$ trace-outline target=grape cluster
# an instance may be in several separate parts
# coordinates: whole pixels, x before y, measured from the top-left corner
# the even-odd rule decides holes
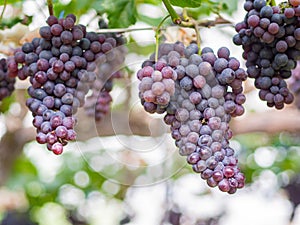
[[[162,108],[168,105],[170,101],[171,96],[175,94],[175,82],[174,82],[177,78],[177,73],[169,66],[165,62],[159,61],[154,68],[150,66],[146,66],[138,71],[138,77],[141,82],[139,86],[140,93],[146,104],[144,104],[146,110],[148,109],[160,107]]]
[[[289,81],[289,86],[291,90],[295,96],[295,104],[298,109],[300,109],[300,62],[299,60],[296,67],[293,71],[292,69],[292,76],[290,80]]]
[[[139,88],[141,101],[146,111],[152,113],[166,113],[164,120],[171,128],[171,133],[180,154],[187,157],[187,162],[192,165],[194,171],[201,174],[201,178],[206,180],[209,187],[214,187],[218,186],[221,191],[231,193],[244,186],[244,177],[237,165],[237,159],[234,155],[234,151],[229,145],[229,139],[233,136],[228,124],[232,116],[238,116],[244,114],[244,109],[242,105],[245,101],[245,97],[243,93],[242,81],[246,80],[247,76],[246,72],[240,67],[238,60],[230,56],[230,52],[227,48],[223,47],[219,49],[216,56],[211,48],[203,48],[200,56],[198,53],[199,50],[197,45],[193,43],[186,47],[182,43],[178,42],[174,44],[161,44],[159,47],[158,61],[155,63],[153,55],[146,61],[142,64],[142,69],[138,71],[137,76],[141,81]],[[170,92],[170,99],[162,104],[157,99],[156,91],[162,93],[169,89],[173,91]],[[169,70],[169,78],[175,85],[168,86],[164,84],[164,69]],[[153,91],[153,85],[157,82],[161,82],[154,94],[152,94],[153,98],[148,99],[147,90]],[[156,79],[157,76],[162,79]]]
[[[72,13],[64,18],[58,19],[52,15],[46,21],[48,26],[41,27],[39,31],[41,38],[35,38],[29,43],[25,43],[20,49],[15,52],[14,56],[9,58],[10,71],[11,75],[16,75],[21,79],[25,79],[29,76],[31,85],[28,89],[29,98],[26,103],[28,107],[34,116],[33,123],[37,130],[36,141],[41,144],[47,144],[47,148],[57,154],[61,154],[63,150],[63,146],[69,141],[75,140],[76,136],[74,129],[76,120],[72,114],[75,114],[78,108],[84,105],[85,96],[89,90],[89,85],[97,79],[94,71],[96,67],[96,59],[101,57],[103,50],[111,48],[110,44],[104,42],[100,35],[93,32],[86,32],[85,26],[81,25],[75,25],[76,18]]]
[[[122,65],[123,65],[127,51],[124,45],[125,41],[123,36],[112,33],[107,33],[105,34],[101,34],[100,36],[104,46],[107,47],[102,48],[100,52],[99,57],[96,57],[96,62],[98,66],[95,70],[96,75],[96,79],[90,86],[91,91],[91,95],[87,96],[84,108],[87,115],[94,117],[96,121],[101,121],[104,116],[110,111],[110,106],[112,99],[110,93],[113,87],[113,83],[114,79],[123,77]],[[107,28],[107,24],[104,21],[100,20],[99,25],[101,29]]]
[[[11,95],[14,90],[15,80],[15,78],[8,75],[7,67],[8,67],[6,58],[5,60],[4,58],[0,59],[0,101],[1,101],[5,98]]]
[[[244,21],[236,24],[235,28],[238,33],[233,38],[233,42],[237,45],[242,45],[244,51],[243,56],[246,61],[247,70],[249,77],[255,79],[255,87],[259,89],[259,97],[266,102],[269,107],[274,107],[281,110],[285,104],[289,104],[293,102],[293,96],[287,87],[286,79],[291,76],[291,71],[296,65],[296,60],[300,59],[300,24],[299,20],[300,10],[299,1],[290,0],[289,4],[285,4],[278,6],[269,6],[265,0],[247,0],[244,4],[244,8],[247,12]]]

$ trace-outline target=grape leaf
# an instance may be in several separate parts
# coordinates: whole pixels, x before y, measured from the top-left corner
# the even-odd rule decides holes
[[[228,1],[223,1],[222,4],[222,11],[230,15],[235,11],[237,10],[238,0],[226,0]]]
[[[7,4],[11,4],[23,1],[21,0],[7,0],[5,4],[5,1],[0,1],[0,6],[3,5]]]
[[[91,5],[98,1],[98,4],[101,4],[102,1],[91,0],[87,2],[88,1],[84,1],[74,0],[72,1],[70,1],[67,5],[60,2],[58,2],[55,4],[54,5],[54,11],[56,16],[58,17],[63,13],[64,16],[70,13],[72,13],[79,17],[81,15],[87,12],[91,7]]]
[[[203,0],[183,0],[185,1],[181,0],[170,0],[170,3],[175,6],[186,7],[194,8],[195,7],[199,7],[201,5],[201,1]]]
[[[0,111],[1,113],[5,113],[9,110],[10,106],[14,101],[15,103],[15,97],[12,95],[9,96],[3,99],[2,100],[0,103]]]
[[[135,23],[137,19],[137,13],[135,0],[120,0],[116,1],[106,0],[103,4],[104,10],[103,14],[105,12],[108,16],[109,23],[109,27],[114,28],[127,27]]]
[[[136,4],[150,4],[157,5],[161,4],[161,0],[136,0]]]
[[[194,18],[198,18],[205,17],[212,14],[217,12],[221,13],[225,13],[229,15],[231,15],[235,10],[236,12],[237,8],[238,0],[226,0],[228,1],[222,0],[213,0],[215,1],[209,0],[202,0],[202,2],[201,7],[189,8],[188,9],[188,15]]]

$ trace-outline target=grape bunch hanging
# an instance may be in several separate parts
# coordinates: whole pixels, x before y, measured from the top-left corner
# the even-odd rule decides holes
[[[255,79],[255,87],[259,89],[259,98],[267,102],[268,107],[274,107],[281,110],[285,105],[292,103],[294,98],[287,86],[286,79],[291,77],[291,70],[296,67],[296,61],[300,59],[300,22],[299,18],[300,14],[300,2],[296,0],[291,0],[287,3],[276,6],[267,5],[267,1],[263,0],[247,0],[244,4],[244,8],[247,12],[243,22],[236,24],[235,28],[238,33],[233,38],[233,42],[237,45],[242,45],[244,52],[243,57],[246,61],[247,70],[249,77]]]
[[[34,118],[32,123],[37,132],[36,139],[38,143],[47,145],[47,148],[55,154],[61,154],[63,151],[63,146],[76,139],[76,133],[74,130],[76,119],[74,115],[80,107],[84,106],[87,93],[91,89],[93,94],[86,99],[88,103],[85,107],[88,112],[92,107],[96,113],[94,115],[98,121],[109,111],[109,107],[110,101],[103,101],[104,92],[106,99],[110,97],[109,93],[112,88],[112,80],[121,76],[120,72],[117,67],[121,65],[124,59],[124,48],[115,48],[123,43],[123,39],[114,35],[110,35],[98,34],[94,32],[87,32],[86,27],[80,24],[75,26],[76,19],[75,15],[71,14],[64,18],[58,19],[51,15],[47,20],[48,26],[41,27],[39,31],[41,38],[34,38],[31,42],[23,44],[21,48],[16,50],[14,56],[8,57],[7,64],[9,71],[8,73],[10,77],[17,77],[22,80],[29,78],[31,85],[28,89],[29,98],[26,103]],[[100,63],[100,72],[96,69]]]
[[[179,154],[187,157],[187,162],[192,165],[194,171],[201,174],[201,178],[205,180],[210,187],[218,187],[222,192],[235,193],[237,189],[244,186],[245,179],[237,165],[237,159],[234,154],[234,150],[229,146],[229,140],[232,136],[232,132],[229,127],[229,123],[232,117],[239,116],[244,113],[243,103],[245,102],[245,96],[243,92],[242,82],[246,80],[247,76],[246,72],[241,68],[238,60],[230,55],[229,49],[225,47],[220,48],[216,56],[211,48],[203,48],[201,54],[198,54],[199,50],[197,45],[193,43],[186,47],[182,43],[178,42],[173,44],[161,44],[159,47],[157,63],[154,60],[154,55],[148,60],[143,63],[142,68],[138,71],[137,76],[140,81],[139,87],[141,102],[147,112],[152,113],[166,113],[164,120],[167,125],[170,125],[171,133],[176,145],[179,149]]]

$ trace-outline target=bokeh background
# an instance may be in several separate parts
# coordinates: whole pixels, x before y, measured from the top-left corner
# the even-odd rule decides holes
[[[78,137],[76,142],[68,144],[64,153],[60,156],[54,155],[35,142],[35,131],[31,124],[32,118],[25,105],[26,92],[28,81],[17,81],[16,90],[13,95],[0,103],[0,224],[5,225],[116,225],[120,224],[137,225],[274,225],[300,225],[300,211],[297,206],[300,202],[300,111],[292,104],[279,111],[269,108],[260,100],[251,79],[244,84],[247,100],[245,105],[246,113],[239,118],[234,118],[230,125],[234,133],[231,145],[235,150],[242,170],[246,176],[247,186],[233,195],[229,195],[208,187],[198,174],[194,173],[183,157],[180,157],[169,132],[169,128],[163,123],[161,115],[150,115],[144,112],[138,97],[138,82],[135,75],[141,64],[155,49],[155,36],[154,29],[167,13],[161,2],[156,0],[142,1],[82,1],[56,0],[54,4],[55,15],[63,15],[71,12],[77,15],[79,22],[87,26],[89,30],[99,31],[98,24],[100,13],[105,20],[118,15],[109,12],[109,8],[122,5],[121,11],[125,14],[125,19],[114,18],[110,24],[114,28],[128,28],[124,35],[128,41],[126,45],[128,52],[124,66],[125,76],[117,81],[112,92],[113,100],[111,112],[100,123],[86,116],[82,110],[77,113],[78,123],[76,130]],[[9,55],[12,49],[36,35],[48,16],[46,1],[8,1],[1,21],[0,40],[0,50],[1,58]],[[243,62],[241,48],[233,45],[231,38],[235,33],[234,24],[242,20],[245,13],[242,0],[212,1],[216,4],[224,4],[219,12],[228,23],[209,28],[200,27],[201,46],[208,46],[216,50],[223,45],[231,49],[231,54]],[[180,40],[186,43],[195,39],[195,30],[172,25],[169,19],[163,26],[163,41],[172,42]],[[209,1],[203,1],[203,6],[193,11],[199,20],[215,20],[216,16],[211,10]],[[129,21],[134,12],[138,21]],[[0,13],[5,8],[1,0]],[[180,14],[182,8],[176,8]]]

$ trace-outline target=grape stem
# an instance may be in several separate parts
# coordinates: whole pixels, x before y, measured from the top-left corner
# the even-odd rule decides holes
[[[0,23],[1,23],[4,13],[6,9],[7,4],[7,0],[4,0],[3,9],[0,16]]]
[[[49,14],[51,17],[54,13],[53,12],[53,5],[52,0],[47,0],[48,10],[49,10]]]
[[[162,0],[162,1],[164,4],[172,19],[173,23],[178,24],[176,25],[181,24],[182,20],[181,19],[172,6],[169,1],[170,0]]]
[[[197,21],[193,21],[194,23],[194,28],[196,35],[196,39],[198,48],[199,48],[198,52],[200,55],[201,51],[201,39],[199,29],[199,25],[198,27]]]
[[[156,45],[155,54],[155,62],[157,62],[158,58],[158,52],[159,42],[159,38],[161,30],[161,27],[166,20],[171,16],[172,17],[170,14],[165,17],[164,18],[159,24],[156,29],[155,34]]]

